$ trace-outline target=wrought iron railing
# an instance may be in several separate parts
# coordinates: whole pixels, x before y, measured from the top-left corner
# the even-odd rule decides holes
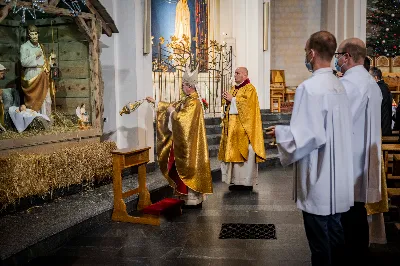
[[[161,101],[167,101],[171,102],[180,100],[182,96],[181,89],[183,72],[187,66],[193,71],[197,67],[199,67],[198,84],[198,91],[203,98],[208,102],[209,107],[205,112],[209,114],[217,114],[221,112],[222,100],[221,96],[224,91],[229,90],[232,84],[231,80],[232,76],[232,47],[225,44],[219,44],[215,41],[210,41],[210,44],[202,44],[189,46],[190,41],[187,37],[183,36],[182,40],[178,40],[172,35],[171,41],[165,44],[165,40],[161,37],[157,46],[157,52],[153,62],[153,86],[155,99]],[[196,53],[192,52],[194,46]]]

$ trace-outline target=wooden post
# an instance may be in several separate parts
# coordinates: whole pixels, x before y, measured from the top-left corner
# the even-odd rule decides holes
[[[101,21],[102,28],[108,37],[110,37],[112,36],[112,32],[111,28],[110,28],[102,17],[98,12],[96,8],[94,7],[90,1],[91,0],[88,0],[86,3],[86,5],[91,12],[92,13],[96,16],[95,17]]]
[[[103,127],[102,115],[104,110],[103,105],[103,86],[101,80],[101,71],[99,59],[100,50],[99,47],[99,31],[98,26],[100,21],[96,20],[91,20],[90,22],[91,42],[89,43],[90,69],[90,84],[92,96],[91,102],[92,124],[94,127],[101,128]]]

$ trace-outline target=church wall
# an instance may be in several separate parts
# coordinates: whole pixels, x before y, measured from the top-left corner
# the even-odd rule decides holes
[[[147,146],[154,147],[153,110],[149,105],[145,103],[132,114],[120,116],[119,111],[124,105],[130,102],[143,99],[147,96],[152,96],[153,92],[152,85],[152,68],[151,53],[143,56],[143,28],[144,0],[132,1],[126,1],[122,0],[114,1],[108,1],[102,0],[101,2],[112,16],[120,32],[109,39],[105,36],[101,37],[102,47],[101,59],[104,83],[104,117],[108,119],[104,124],[103,138],[106,139],[116,140],[118,148],[135,148]],[[154,152],[150,152],[150,160],[154,162]]]
[[[220,23],[219,33],[220,32],[222,41],[225,41],[228,45],[233,47],[233,55],[234,53],[233,66],[234,69],[239,66],[244,66],[248,68],[249,72],[249,78],[257,90],[261,110],[262,109],[269,109],[269,68],[271,45],[266,52],[263,49],[263,2],[271,2],[267,0],[219,0],[220,13],[218,19]]]
[[[298,86],[303,80],[307,79],[310,75],[304,64],[305,56],[304,48],[307,40],[311,34],[321,29],[321,0],[271,0],[271,69],[280,69],[285,71],[286,86]]]
[[[321,22],[321,29],[329,31],[335,35],[338,43],[338,46],[344,39],[355,37],[359,38],[365,42],[366,40],[366,25],[367,21],[366,17],[367,7],[367,0],[353,0],[341,1],[322,0],[322,10],[323,18]]]

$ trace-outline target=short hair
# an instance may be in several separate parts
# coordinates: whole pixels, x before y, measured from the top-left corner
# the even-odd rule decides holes
[[[367,57],[365,57],[364,62],[364,68],[368,71],[370,71],[370,65],[371,63],[369,58]]]
[[[308,48],[316,51],[322,59],[327,61],[331,61],[335,53],[337,46],[337,44],[336,39],[334,35],[327,31],[320,31],[311,35],[308,41]]]
[[[348,42],[344,44],[342,53],[343,52],[344,52],[348,53],[351,57],[353,57],[354,62],[359,62],[364,59],[365,59],[367,52],[367,51],[366,47],[361,46],[357,44],[350,42]]]
[[[38,28],[34,25],[28,25],[27,30],[28,35],[30,32],[38,32]]]
[[[382,78],[382,72],[379,68],[375,67],[372,67],[370,71],[371,75],[378,78],[378,80],[381,80]]]

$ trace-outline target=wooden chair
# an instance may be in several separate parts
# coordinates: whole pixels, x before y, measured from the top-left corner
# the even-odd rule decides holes
[[[388,57],[384,56],[378,56],[380,57],[376,58],[376,66],[383,72],[390,72],[390,61]]]
[[[400,56],[395,56],[397,57],[392,58],[392,68],[391,72],[394,73],[400,73]]]
[[[270,101],[270,108],[271,112],[281,112],[281,97],[279,96],[271,96],[270,99],[271,103]]]

